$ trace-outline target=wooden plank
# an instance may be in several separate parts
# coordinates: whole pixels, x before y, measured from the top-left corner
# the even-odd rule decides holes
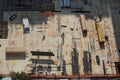
[[[97,23],[96,26],[97,26],[98,38],[99,42],[104,42],[105,40],[105,36],[104,25],[101,21],[100,23]]]
[[[85,15],[84,14],[80,14],[80,20],[83,32],[84,31],[88,30],[87,29],[86,24]]]

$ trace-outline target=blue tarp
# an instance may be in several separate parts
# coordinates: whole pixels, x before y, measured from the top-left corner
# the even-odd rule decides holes
[[[63,7],[63,0],[59,0],[60,2],[60,6]]]
[[[61,8],[62,7],[70,7],[70,0],[59,0]]]
[[[10,78],[2,78],[2,80],[13,80]]]

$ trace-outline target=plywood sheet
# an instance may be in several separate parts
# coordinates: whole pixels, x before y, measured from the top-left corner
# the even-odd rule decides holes
[[[104,24],[102,23],[98,23],[96,24],[97,26],[98,38],[99,42],[104,42],[105,41],[105,37]]]
[[[85,16],[86,15],[82,14],[80,16],[81,26],[82,24],[82,28],[83,32],[85,30],[87,30],[86,23]]]

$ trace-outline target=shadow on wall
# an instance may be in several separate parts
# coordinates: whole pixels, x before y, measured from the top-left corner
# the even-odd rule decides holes
[[[12,54],[8,53],[10,54],[6,54],[6,60],[25,60],[26,58],[26,54],[20,53],[16,54],[18,53],[10,53]]]
[[[6,12],[7,15],[4,15],[9,17],[9,22],[13,24],[23,24],[23,18],[28,18],[29,24],[34,25],[41,24],[45,23],[43,24],[47,24],[48,18],[49,17],[54,17],[54,13],[52,12],[47,11],[45,12],[38,12],[26,11],[28,12],[24,11],[19,11],[15,12],[17,11],[13,12],[12,11],[10,12]]]
[[[31,11],[45,10],[54,10],[54,3],[52,1],[54,0],[13,0],[11,1],[7,0],[3,0],[2,4],[3,2],[3,5],[5,5],[4,9],[8,11],[30,11],[33,10]],[[47,5],[49,6],[46,6]]]
[[[92,72],[92,67],[91,56],[90,52],[86,51],[84,51],[83,63],[84,67],[84,73],[87,74],[91,74]]]
[[[79,74],[80,74],[79,71],[79,61],[78,63],[79,59],[78,56],[79,58],[79,54],[77,50],[75,49],[77,48],[73,48],[72,55],[72,59],[71,57],[72,61],[72,74],[76,75]]]
[[[49,59],[31,59],[32,61],[32,63],[41,64],[54,64],[54,61]]]
[[[110,13],[109,14],[111,18],[112,20],[113,29],[116,43],[115,45],[117,46],[117,49],[112,46],[110,47],[114,49],[111,50],[115,50],[118,54],[117,53],[118,57],[118,58],[120,62],[120,32],[119,27],[120,29],[120,22],[119,24],[120,20],[120,1],[119,0],[115,0],[114,4],[115,3],[114,5],[110,5],[109,3],[110,7],[109,5]],[[117,7],[114,9],[112,8]],[[114,11],[114,15],[113,13]],[[116,5],[115,6],[115,4],[116,4]],[[110,15],[110,14],[111,14],[112,15]],[[109,39],[109,41],[110,41],[110,40]],[[112,42],[112,41],[111,40],[111,42]],[[115,58],[115,57],[114,56],[114,58]],[[116,68],[117,68],[117,67],[116,66]]]
[[[63,60],[63,64],[62,71],[62,75],[66,75],[67,74],[66,71],[66,62],[67,61]]]

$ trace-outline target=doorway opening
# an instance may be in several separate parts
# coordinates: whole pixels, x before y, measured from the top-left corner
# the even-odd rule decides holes
[[[120,62],[115,62],[116,72],[118,74],[120,74]]]

